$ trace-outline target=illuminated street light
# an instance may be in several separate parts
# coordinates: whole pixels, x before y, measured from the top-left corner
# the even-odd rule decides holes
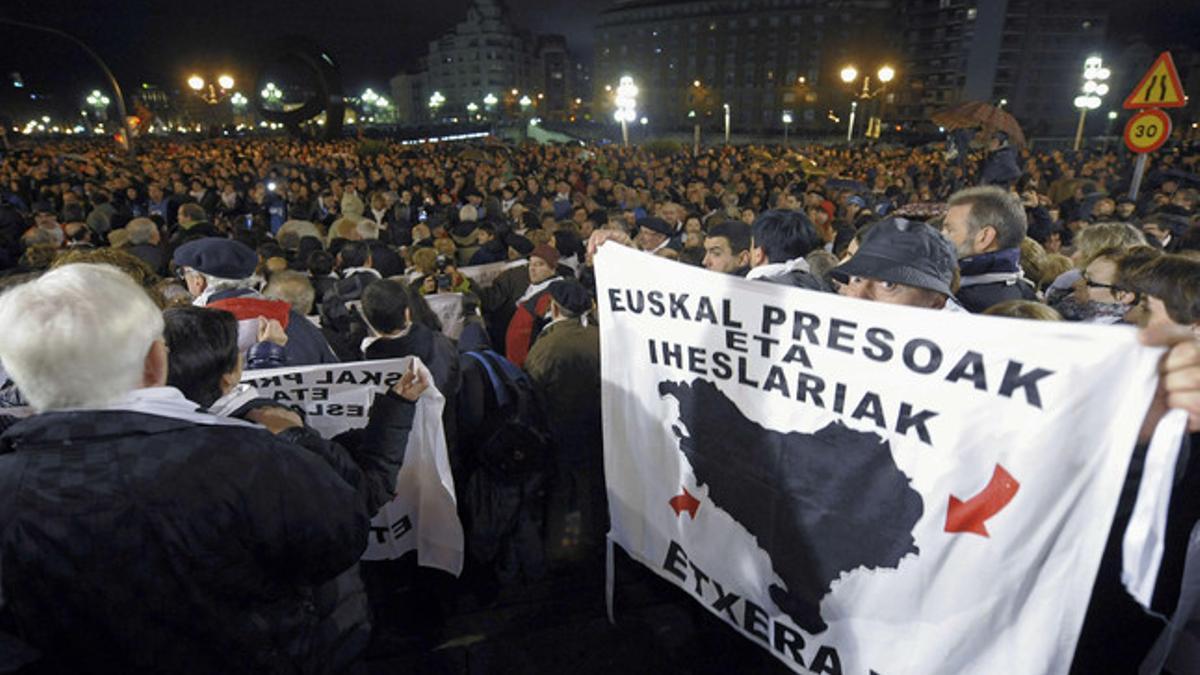
[[[363,93],[361,97],[362,101],[368,104],[371,104],[378,100],[379,96],[371,88],[367,88]]]
[[[217,78],[217,82],[220,88],[228,90],[233,88],[235,83],[234,78],[227,74],[222,74]]]
[[[847,128],[847,141],[850,142],[853,138],[854,126],[859,100],[865,101],[875,97],[884,91],[886,85],[894,79],[896,75],[895,69],[889,65],[885,64],[877,69],[876,76],[882,86],[871,92],[870,85],[871,79],[869,75],[864,76],[861,90],[856,96],[856,100],[851,101],[851,108]],[[841,69],[839,76],[844,83],[852,85],[858,78],[859,72],[855,66],[847,65]]]
[[[195,91],[199,91],[204,88],[205,83],[204,79],[198,75],[193,75],[188,78],[187,83],[190,88]]]
[[[1086,59],[1084,64],[1083,81],[1081,89],[1082,93],[1074,99],[1073,103],[1080,112],[1080,116],[1074,144],[1074,150],[1078,151],[1081,146],[1087,111],[1099,108],[1102,103],[1102,97],[1109,92],[1109,85],[1105,82],[1111,75],[1111,71],[1103,66],[1103,62],[1101,56],[1091,56]]]
[[[519,105],[524,109],[529,107],[533,102],[528,95],[526,95],[521,97],[519,101]]]
[[[498,99],[493,93],[488,93],[483,99],[483,103],[489,107],[494,106],[498,103]]]
[[[785,148],[788,144],[788,140],[789,128],[793,121],[792,111],[788,110],[784,110],[781,116],[781,120],[784,126],[784,142]]]
[[[273,82],[268,82],[260,92],[263,99],[269,102],[276,102],[282,99],[283,93]]]
[[[445,103],[446,99],[439,91],[435,91],[430,97],[428,104],[432,115],[436,117],[439,109]]]
[[[628,124],[637,119],[636,106],[636,98],[639,91],[631,76],[626,75],[621,77],[617,88],[615,101],[617,109],[614,116],[621,125],[623,142],[626,147],[628,146]]]

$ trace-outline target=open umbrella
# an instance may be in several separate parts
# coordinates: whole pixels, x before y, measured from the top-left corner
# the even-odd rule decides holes
[[[949,130],[964,128],[982,128],[989,133],[999,131],[1006,133],[1013,144],[1024,147],[1026,143],[1025,136],[1018,122],[1010,113],[989,104],[977,101],[968,101],[933,114],[931,118],[933,122]]]

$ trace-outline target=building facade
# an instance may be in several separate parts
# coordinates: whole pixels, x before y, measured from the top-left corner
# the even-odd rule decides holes
[[[473,114],[486,117],[499,117],[526,114],[557,118],[566,116],[575,97],[582,95],[576,90],[577,72],[583,68],[571,55],[562,36],[537,36],[513,24],[504,5],[498,0],[473,0],[467,10],[465,19],[448,32],[430,42],[427,54],[415,68],[391,78],[392,98],[397,101],[400,121],[408,123],[447,119],[466,119]],[[440,94],[440,104],[431,107],[430,100],[435,93]],[[519,102],[527,95],[531,104],[523,107]],[[495,104],[487,103],[489,95],[495,97]]]
[[[841,69],[850,64],[866,75],[886,64],[895,65],[899,54],[888,26],[895,21],[890,0],[739,0],[727,1],[629,0],[604,11],[596,27],[594,85],[596,114],[611,117],[613,92],[621,76],[631,76],[639,88],[638,109],[658,128],[686,128],[697,121],[708,126],[722,126],[727,104],[731,123],[738,131],[781,130],[784,111],[792,113],[793,128],[831,132],[844,125],[850,102],[861,86],[861,78],[847,84],[838,77]]]
[[[1071,135],[1078,118],[1072,101],[1080,92],[1084,59],[1104,50],[1110,3],[1105,0],[899,0],[898,11],[904,18],[903,86],[899,92],[899,116],[915,124],[928,119],[933,112],[961,101],[976,100],[1002,104],[1021,121],[1027,136]],[[1104,99],[1104,110],[1121,108],[1116,86]]]

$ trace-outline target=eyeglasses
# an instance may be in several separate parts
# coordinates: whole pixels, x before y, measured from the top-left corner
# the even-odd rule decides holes
[[[1083,279],[1088,288],[1101,288],[1108,289],[1114,293],[1123,290],[1115,284],[1105,284],[1094,281],[1085,275],[1084,274]]]
[[[1144,299],[1142,294],[1137,292],[1131,291],[1118,285],[1112,284],[1105,284],[1093,281],[1085,275],[1083,275],[1083,280],[1088,288],[1099,288],[1108,289],[1114,296],[1118,293],[1133,293],[1133,301],[1127,304],[1134,306],[1140,305]]]

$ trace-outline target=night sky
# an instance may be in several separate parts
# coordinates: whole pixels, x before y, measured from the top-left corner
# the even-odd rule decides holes
[[[4,3],[0,16],[56,27],[75,35],[100,53],[127,86],[144,80],[179,87],[191,70],[212,63],[213,70],[228,69],[239,75],[239,64],[254,63],[269,42],[290,34],[313,36],[340,64],[346,89],[353,93],[368,85],[385,88],[387,79],[424,52],[429,41],[464,18],[470,0],[365,0],[336,2],[304,0],[204,0],[190,3],[177,0],[19,0]],[[5,80],[10,72],[19,71],[28,85],[52,92],[66,85],[79,91],[102,84],[99,77],[75,48],[59,39],[0,24],[0,64]],[[565,33],[572,48],[590,57],[593,24],[600,10],[612,0],[573,0],[564,3],[541,0],[507,0],[514,22],[540,33]]]
[[[469,0],[319,0],[205,0],[191,3],[171,0],[7,0],[0,16],[49,25],[68,31],[87,42],[107,60],[128,88],[143,80],[178,88],[191,71],[211,64],[210,74],[229,69],[244,82],[271,42],[291,33],[315,37],[340,62],[346,92],[356,92],[368,85],[386,89],[387,79],[425,51],[428,41],[463,18]],[[29,86],[68,101],[103,83],[93,67],[75,48],[60,40],[1,25],[0,73],[20,72]],[[1118,39],[1136,33],[1144,35],[1158,48],[1180,41],[1200,47],[1200,3],[1195,0],[1155,0],[1141,3],[1117,2],[1111,31]],[[598,15],[613,0],[507,0],[514,21],[537,32],[565,34],[572,49],[586,58],[592,56],[592,28]]]

